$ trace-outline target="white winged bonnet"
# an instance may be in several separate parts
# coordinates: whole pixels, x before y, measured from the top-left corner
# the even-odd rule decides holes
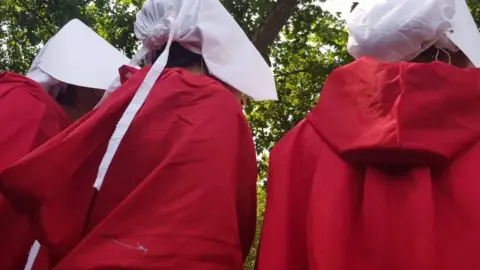
[[[152,66],[120,120],[109,142],[108,147],[100,166],[94,186],[97,190],[101,189],[105,175],[121,141],[136,114],[143,104],[156,81],[167,64],[170,46],[173,41],[177,42],[187,49],[202,56],[210,73],[217,78],[256,100],[276,100],[277,96],[273,74],[270,68],[243,31],[234,19],[218,0],[147,0],[137,15],[134,27],[136,37],[144,44],[132,60],[133,65],[150,53],[152,54],[165,45],[165,49]]]
[[[51,92],[55,92],[69,84],[85,87],[106,90],[111,84],[118,74],[118,69],[123,65],[128,64],[130,60],[123,54],[78,19],[73,19],[60,29],[59,32],[48,41],[34,60],[26,76],[41,84],[46,91]]]
[[[362,0],[351,13],[347,23],[349,33],[348,50],[351,55],[356,58],[367,56],[382,61],[390,62],[395,61],[410,61],[433,45],[440,49],[447,49],[454,52],[460,50],[467,56],[474,66],[480,67],[480,51],[477,47],[480,43],[480,34],[466,3],[464,0]]]

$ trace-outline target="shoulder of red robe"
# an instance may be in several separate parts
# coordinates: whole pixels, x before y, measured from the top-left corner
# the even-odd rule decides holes
[[[32,86],[41,88],[41,85],[39,84],[35,81],[21,74],[16,73],[7,71],[3,71],[5,72],[0,72],[0,83],[20,83]]]
[[[334,70],[327,79],[322,90],[322,97],[317,105],[307,117],[319,134],[339,155],[357,162],[380,163],[424,164],[428,163],[435,164],[447,162],[480,138],[480,83],[480,69],[474,68],[461,69],[442,62],[422,63],[397,62],[387,63],[367,58],[362,58],[352,63]]]

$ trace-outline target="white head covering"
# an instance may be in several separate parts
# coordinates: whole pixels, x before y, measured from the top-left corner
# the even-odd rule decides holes
[[[350,54],[357,59],[366,56],[382,61],[390,62],[395,61],[408,61],[413,59],[425,50],[434,45],[439,48],[455,51],[462,50],[475,66],[480,67],[480,51],[476,47],[480,42],[480,34],[464,0],[363,0],[352,12],[347,22],[347,26],[350,34],[347,47]]]
[[[153,65],[117,125],[99,169],[94,187],[100,189],[109,166],[122,139],[137,112],[143,104],[154,84],[166,65],[168,59],[171,42],[175,41],[194,53],[201,54],[210,73],[219,79],[256,100],[273,100],[277,99],[275,84],[272,71],[238,24],[218,0],[147,0],[137,15],[135,26],[135,33],[138,39],[143,42],[143,46],[134,58],[138,59],[144,57],[148,52],[152,53],[159,49],[166,44],[165,49]]]
[[[43,52],[47,50],[49,43],[47,42],[42,49],[37,55],[33,61],[31,66],[29,70],[25,76],[37,82],[41,85],[43,89],[54,97],[56,97],[59,92],[66,88],[67,84],[57,80],[52,77],[40,69],[39,66],[40,60],[43,56]]]
[[[74,19],[69,22],[54,36],[48,41],[34,60],[30,69],[27,74],[28,77],[38,82],[48,91],[52,91],[52,88],[60,87],[70,84],[85,87],[100,89],[107,89],[118,75],[118,70],[121,66],[129,63],[129,59],[78,19]]]

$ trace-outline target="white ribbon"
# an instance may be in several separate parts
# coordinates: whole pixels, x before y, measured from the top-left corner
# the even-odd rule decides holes
[[[107,98],[110,94],[112,92],[118,88],[121,84],[121,82],[120,75],[118,75],[112,83],[106,90],[103,95],[101,99],[97,104],[94,109],[98,108]],[[136,54],[135,54],[127,65],[133,67],[137,67],[140,62],[145,56],[148,52],[148,48],[146,46],[142,46]]]
[[[33,267],[36,257],[37,257],[41,246],[39,242],[37,241],[35,241],[30,250],[29,253],[26,265],[25,266],[24,270],[31,270]]]
[[[178,16],[175,20],[171,17],[169,18],[173,20],[167,43],[165,49],[155,62],[151,68],[128,106],[117,124],[114,132],[109,141],[107,150],[100,164],[96,179],[93,185],[95,189],[100,190],[103,184],[106,174],[116,152],[124,136],[131,124],[134,118],[144,103],[154,85],[164,69],[167,63],[169,55],[169,51],[176,31],[183,21],[188,9],[184,7],[180,11]]]

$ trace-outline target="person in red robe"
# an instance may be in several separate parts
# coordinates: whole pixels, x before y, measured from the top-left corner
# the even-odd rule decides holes
[[[350,35],[348,50],[359,60],[332,71],[323,86],[319,102],[306,118],[284,136],[271,152],[267,185],[267,204],[257,263],[257,270],[473,270],[480,269],[480,192],[478,160],[480,156],[480,70],[469,66],[480,66],[479,55],[468,42],[479,45],[480,36],[465,2],[461,0],[449,6],[441,1],[425,1],[424,5],[417,1],[378,1],[360,2],[348,23]],[[410,17],[409,21],[402,21],[401,16]],[[440,33],[432,42],[432,33]]]
[[[218,0],[175,0],[175,6],[169,0],[147,0],[137,16],[134,33],[145,44],[132,59],[144,58],[149,65],[136,72],[127,67],[121,68],[122,79],[127,71],[133,74],[94,111],[83,118],[0,174],[0,189],[17,210],[27,214],[32,220],[40,243],[49,253],[49,266],[34,269],[174,269],[221,270],[241,269],[254,237],[256,221],[256,187],[257,173],[255,149],[251,132],[242,110],[240,92],[257,100],[277,98],[273,75],[269,67],[242,30]]]
[[[33,62],[32,66],[26,76],[11,72],[0,72],[0,171],[4,169],[54,136],[94,107],[109,85],[95,82],[99,76],[110,76],[110,84],[121,64],[128,63],[128,59],[79,21],[72,21],[57,33],[44,47]],[[0,194],[0,270],[11,270],[24,269],[29,251],[36,238],[26,215],[17,214],[4,197]],[[90,31],[96,36],[93,45],[99,43],[109,51],[106,55],[118,55],[116,59],[91,58],[84,52],[75,50],[90,61],[112,60],[106,65],[100,65],[93,78],[79,78],[72,82],[68,76],[62,76],[57,70],[62,69],[71,73],[82,73],[85,66],[78,61],[61,59],[69,56],[64,47],[88,42],[87,36],[78,33],[78,29]],[[56,59],[51,59],[52,49]],[[58,62],[52,67],[50,62]]]

